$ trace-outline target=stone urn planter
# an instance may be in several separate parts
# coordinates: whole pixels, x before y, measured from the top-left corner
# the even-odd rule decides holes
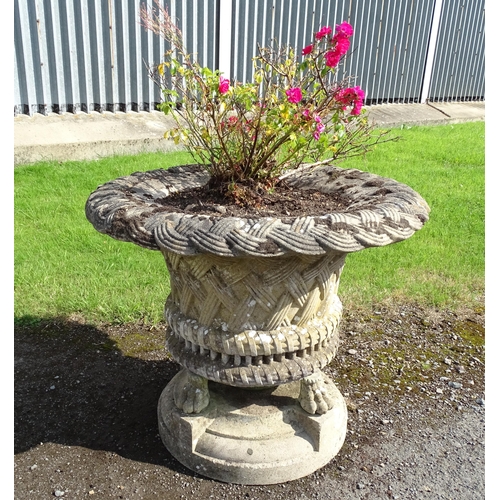
[[[407,239],[427,221],[430,208],[418,194],[406,185],[368,173],[325,166],[309,171],[294,171],[287,181],[296,188],[341,194],[350,204],[344,212],[282,219],[264,217],[248,218],[173,213],[165,209],[164,202],[172,193],[205,185],[210,175],[199,166],[183,166],[169,169],[135,173],[101,185],[90,196],[86,205],[86,215],[97,231],[163,253],[170,276],[171,292],[166,301],[164,312],[167,324],[166,345],[171,357],[183,367],[162,392],[158,407],[159,431],[164,444],[174,457],[195,472],[218,480],[243,484],[271,484],[297,479],[313,472],[327,463],[338,453],[345,439],[347,424],[347,407],[336,386],[321,370],[336,356],[342,307],[338,294],[339,281],[346,255],[370,247],[382,246]]]

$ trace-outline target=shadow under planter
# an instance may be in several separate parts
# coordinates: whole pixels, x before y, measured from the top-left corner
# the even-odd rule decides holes
[[[173,193],[205,185],[209,179],[208,173],[199,166],[185,166],[133,174],[102,185],[89,197],[86,207],[87,217],[97,230],[118,239],[162,252],[171,277],[171,292],[165,304],[167,348],[174,359],[184,368],[163,391],[158,407],[159,429],[164,444],[179,461],[196,472],[218,480],[244,484],[271,484],[297,479],[313,472],[327,463],[337,454],[345,439],[347,424],[347,410],[344,400],[331,380],[320,371],[335,357],[339,340],[338,327],[342,312],[338,286],[346,254],[370,247],[382,246],[407,239],[428,220],[429,207],[417,193],[404,184],[364,172],[325,166],[309,171],[294,170],[287,182],[298,189],[312,189],[341,196],[348,202],[346,211],[311,216],[280,218],[263,217],[247,218],[173,213],[161,202]]]

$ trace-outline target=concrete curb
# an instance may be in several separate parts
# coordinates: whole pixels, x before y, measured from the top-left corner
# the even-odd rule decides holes
[[[485,119],[485,103],[484,102],[441,103],[415,104],[395,104],[377,105],[368,107],[369,116],[377,125],[388,128],[406,126],[442,125],[467,122],[472,121],[481,121]]]
[[[18,166],[43,161],[73,161],[94,160],[109,156],[135,154],[149,152],[165,152],[183,149],[171,141],[164,139],[164,132],[175,125],[173,119],[156,110],[152,112],[105,113],[50,114],[46,116],[38,114],[33,116],[19,115],[14,118],[14,165]],[[367,107],[370,120],[378,126],[385,128],[426,125],[438,125],[483,120],[485,119],[485,102],[415,104],[386,104]]]

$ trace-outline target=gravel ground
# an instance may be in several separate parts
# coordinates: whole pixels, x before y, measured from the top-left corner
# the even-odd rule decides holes
[[[338,355],[326,370],[345,396],[349,410],[348,433],[344,447],[329,464],[308,477],[273,486],[243,486],[222,483],[196,475],[179,464],[162,445],[157,429],[156,406],[161,391],[180,368],[168,359],[163,346],[163,325],[89,325],[79,318],[38,322],[15,327],[15,422],[14,495],[15,499],[84,498],[134,499],[402,499],[480,499],[485,497],[484,310],[454,312],[425,309],[409,305],[397,305],[388,309],[375,309],[369,314],[346,314],[342,322],[341,343]]]

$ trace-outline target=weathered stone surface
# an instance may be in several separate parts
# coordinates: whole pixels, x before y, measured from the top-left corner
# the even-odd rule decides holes
[[[98,231],[163,253],[170,275],[171,292],[166,303],[167,347],[173,358],[185,368],[168,385],[162,394],[158,408],[160,435],[172,455],[195,472],[223,481],[247,484],[271,484],[299,478],[321,468],[338,452],[345,438],[347,417],[346,405],[337,388],[320,372],[336,355],[342,306],[337,293],[346,254],[370,247],[384,246],[408,238],[426,223],[430,209],[421,196],[406,185],[368,173],[329,166],[287,173],[288,182],[299,189],[314,189],[327,193],[341,193],[350,204],[346,211],[313,217],[257,218],[226,217],[219,213],[210,216],[173,213],[164,209],[161,200],[178,191],[205,185],[209,179],[207,172],[198,166],[184,166],[169,169],[135,173],[100,186],[87,200],[86,215]]]
[[[336,389],[333,383],[321,372],[317,372],[303,379],[301,379],[300,392],[298,399],[301,406],[305,411],[311,414],[323,414],[332,408],[335,402],[335,393]]]
[[[320,256],[289,255],[267,259],[251,257],[229,258],[207,255],[184,256],[164,251],[165,260],[170,273],[171,293],[165,305],[165,318],[168,325],[167,346],[174,359],[186,368],[213,381],[235,386],[261,385],[277,385],[306,377],[324,367],[335,355],[338,344],[338,326],[341,316],[342,306],[337,294],[339,279],[344,262],[344,255],[332,253]]]
[[[299,383],[286,384],[278,387],[260,390],[243,390],[209,382],[210,404],[196,416],[187,415],[177,408],[173,399],[176,386],[183,376],[181,371],[162,392],[158,407],[159,427],[160,435],[165,445],[175,458],[192,470],[202,475],[225,482],[244,484],[274,484],[293,480],[308,475],[326,464],[337,454],[345,439],[347,427],[347,408],[342,396],[331,382],[331,408],[322,415],[311,415],[304,411],[297,402]]]
[[[174,400],[176,407],[186,413],[200,413],[209,403],[208,381],[207,379],[194,374],[187,370],[183,370],[175,387],[174,394]]]

